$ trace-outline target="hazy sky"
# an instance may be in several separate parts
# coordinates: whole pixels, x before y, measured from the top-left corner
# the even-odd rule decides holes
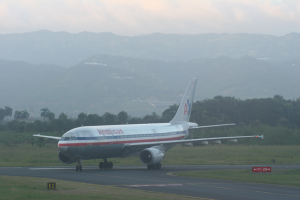
[[[74,33],[83,31],[96,32],[112,32],[119,35],[132,35],[149,34],[154,32],[184,34],[213,33],[259,33],[277,35],[283,35],[292,32],[300,32],[300,0],[108,0],[106,1],[98,0],[5,0],[0,0],[0,34],[16,33],[34,31],[44,29],[55,31],[65,31]]]

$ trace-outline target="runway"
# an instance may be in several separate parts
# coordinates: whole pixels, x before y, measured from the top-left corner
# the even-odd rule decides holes
[[[193,170],[231,169],[251,169],[253,165],[175,165],[164,166],[159,170],[149,170],[144,166],[116,166],[110,170],[101,170],[95,166],[84,166],[82,172],[76,172],[74,166],[60,167],[2,167],[0,171],[0,175],[19,176],[39,177],[71,181],[104,185],[113,185],[119,187],[127,187],[133,189],[153,191],[195,197],[211,199],[228,199],[232,200],[239,199],[249,200],[286,199],[300,199],[300,188],[296,187],[265,184],[251,183],[211,179],[196,178],[188,177],[174,176],[173,172]],[[300,165],[272,165],[272,169],[299,169]]]

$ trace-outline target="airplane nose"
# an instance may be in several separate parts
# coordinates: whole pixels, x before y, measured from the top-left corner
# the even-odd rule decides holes
[[[68,147],[69,146],[61,146],[58,142],[58,148],[61,153],[65,153],[67,151]]]

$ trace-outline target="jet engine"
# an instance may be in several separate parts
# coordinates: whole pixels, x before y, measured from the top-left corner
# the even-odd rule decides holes
[[[58,157],[61,163],[68,164],[70,164],[75,162],[77,161],[73,158],[69,158],[71,157],[66,156],[60,152],[58,155]]]
[[[141,152],[140,157],[141,162],[148,165],[151,164],[155,164],[159,163],[163,160],[165,156],[164,152],[156,148],[146,148]]]

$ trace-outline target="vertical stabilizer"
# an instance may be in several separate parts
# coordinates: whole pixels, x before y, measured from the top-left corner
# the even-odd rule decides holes
[[[180,104],[175,116],[174,117],[170,122],[171,123],[183,122],[187,122],[189,121],[191,112],[194,95],[197,81],[197,79],[195,78],[190,81],[183,97]]]

